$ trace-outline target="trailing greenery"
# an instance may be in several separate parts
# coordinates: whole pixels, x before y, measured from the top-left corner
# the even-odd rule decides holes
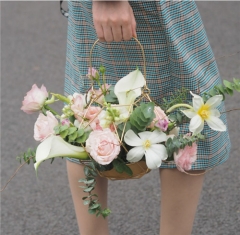
[[[36,162],[35,158],[36,154],[36,147],[35,149],[29,148],[27,151],[20,155],[16,157],[17,161],[18,159],[21,165],[22,161],[27,162],[25,163],[30,164],[31,161],[31,159],[34,164]]]
[[[93,189],[94,190],[96,183],[96,178],[98,174],[97,171],[96,167],[94,163],[95,162],[89,162],[84,168],[84,172],[86,177],[85,179],[81,179],[77,182],[83,183],[86,185],[84,186],[79,186],[82,188],[84,192],[88,193],[88,196],[82,198],[83,202],[84,205],[88,205],[88,212],[91,214],[96,214],[97,218],[99,216],[101,216],[104,218],[106,218],[111,212],[108,208],[102,209],[101,205],[98,201],[98,197],[97,195],[92,193]]]
[[[233,78],[233,82],[227,81],[228,80],[223,80],[223,84],[220,84],[213,87],[210,91],[206,92],[204,92],[202,97],[205,103],[209,98],[210,98],[216,95],[223,95],[223,100],[225,99],[225,95],[227,94],[229,95],[233,95],[234,91],[240,92],[240,79]]]
[[[74,126],[75,127],[70,127],[67,125],[60,125],[60,124],[55,127],[54,128],[55,133],[56,135],[60,135],[64,140],[70,143],[76,144],[74,143],[76,143],[80,144],[86,142],[87,139],[89,135],[89,132],[85,132],[85,130],[84,129],[80,129]]]
[[[200,140],[204,140],[205,138],[205,136],[199,133],[199,134],[191,136],[182,135],[177,137],[172,138],[168,138],[165,145],[167,150],[168,157],[167,161],[169,161],[173,160],[173,156],[174,152],[177,153],[178,153],[179,149],[184,149],[184,147],[188,145],[188,146],[192,146],[193,143]]]
[[[130,117],[130,121],[131,127],[135,132],[138,132],[145,131],[147,127],[147,125],[148,127],[155,117],[154,108],[154,103],[152,102],[148,102],[150,103],[140,103],[140,105],[139,106],[135,108]]]

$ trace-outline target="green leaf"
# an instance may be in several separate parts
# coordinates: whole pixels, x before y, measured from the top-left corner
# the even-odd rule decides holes
[[[55,134],[59,134],[60,132],[60,127],[62,126],[58,125],[54,127],[54,130]]]
[[[95,214],[96,213],[96,209],[90,209],[87,211],[91,214]]]
[[[228,89],[233,90],[232,83],[226,80],[224,80],[223,83]]]
[[[88,208],[91,209],[91,210],[99,208],[101,205],[96,203],[97,204],[93,204],[93,205]]]
[[[84,129],[78,129],[77,133],[77,137],[79,137],[83,136],[85,132]]]
[[[93,190],[95,188],[91,186],[92,187],[89,187],[83,190],[85,192],[89,192]]]
[[[77,132],[72,133],[74,134],[69,135],[69,141],[72,142],[77,138]]]
[[[123,173],[124,171],[124,163],[121,162],[117,159],[116,159],[112,162],[115,169],[118,173]]]
[[[62,131],[60,134],[60,135],[63,139],[66,138],[67,134],[68,136],[68,130],[64,130],[66,131]]]
[[[68,127],[67,125],[63,125],[61,126],[60,127],[60,133],[65,131],[69,128]]]
[[[68,129],[68,135],[70,135],[77,131],[77,128],[75,127],[71,127],[69,128]],[[76,132],[76,134],[77,134],[77,133]]]
[[[83,203],[84,205],[88,205],[90,202],[90,200],[84,200]]]

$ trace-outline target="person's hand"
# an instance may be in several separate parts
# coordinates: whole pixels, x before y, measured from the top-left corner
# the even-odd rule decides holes
[[[132,37],[137,37],[136,32],[136,23],[133,11],[128,1],[93,1],[92,10],[94,26],[98,37],[100,41],[112,42],[113,41],[119,42],[123,40],[128,41],[126,40],[131,40]]]

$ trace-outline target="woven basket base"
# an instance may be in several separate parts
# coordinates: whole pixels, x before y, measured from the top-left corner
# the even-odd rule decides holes
[[[141,162],[131,163],[127,164],[128,167],[132,170],[133,174],[131,176],[124,172],[122,173],[118,173],[114,168],[108,171],[103,171],[97,173],[102,177],[107,178],[111,180],[121,180],[134,179],[138,179],[142,177],[144,175],[150,172],[150,168],[149,170],[148,168],[145,161],[139,161]]]

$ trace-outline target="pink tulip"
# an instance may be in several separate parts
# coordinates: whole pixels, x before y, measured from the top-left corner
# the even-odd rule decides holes
[[[160,130],[165,131],[167,130],[169,122],[168,118],[165,113],[159,106],[155,106],[154,108],[154,112],[156,116],[150,125],[150,128],[153,128],[155,126],[159,128]]]
[[[34,84],[31,90],[27,92],[26,97],[25,95],[23,102],[22,100],[22,105],[21,110],[22,110],[28,114],[31,114],[38,111],[43,107],[44,103],[48,96],[48,93],[45,86],[43,84],[40,89],[38,88],[36,84]]]
[[[187,171],[191,169],[193,163],[196,161],[197,157],[197,144],[195,143],[193,143],[192,146],[187,146],[186,145],[184,149],[180,149],[177,154],[175,152],[174,155],[174,160],[177,167],[181,172]]]
[[[41,141],[41,142],[51,135],[55,134],[54,133],[54,127],[58,125],[58,121],[53,114],[49,111],[46,112],[47,116],[46,116],[41,113],[40,113],[38,118],[36,122],[35,121],[34,130],[34,139],[37,141]]]

